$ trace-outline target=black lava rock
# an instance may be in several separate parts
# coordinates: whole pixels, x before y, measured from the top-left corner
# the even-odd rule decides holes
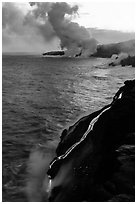
[[[57,156],[51,163],[48,174],[52,178],[53,186],[49,200],[53,202],[72,202],[70,201],[79,202],[86,201],[90,202],[121,201],[134,201],[135,189],[134,190],[135,182],[135,165],[134,155],[135,110],[135,79],[130,81],[126,81],[124,86],[120,88],[114,97],[112,103],[106,106],[100,110],[83,117],[67,130],[65,129],[61,135],[61,139],[56,151]]]

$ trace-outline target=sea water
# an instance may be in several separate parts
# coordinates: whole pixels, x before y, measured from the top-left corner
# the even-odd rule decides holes
[[[122,66],[111,67],[107,66],[109,59],[93,58],[83,58],[43,57],[36,55],[3,55],[2,60],[2,116],[3,166],[3,201],[27,201],[22,191],[25,185],[26,165],[31,149],[38,144],[46,145],[50,141],[58,143],[60,135],[63,129],[76,121],[79,117],[90,113],[103,107],[111,102],[114,95],[123,84],[125,80],[135,79],[135,69],[132,67],[120,67]]]

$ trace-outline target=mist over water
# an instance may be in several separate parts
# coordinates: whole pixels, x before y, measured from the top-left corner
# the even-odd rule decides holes
[[[55,143],[55,147],[59,139],[60,135],[63,129],[76,121],[81,115],[88,114],[103,107],[105,105],[111,102],[115,93],[125,80],[134,78],[135,69],[131,67],[113,67],[101,66],[107,62],[107,59],[85,58],[43,58],[39,56],[17,56],[3,55],[3,99],[2,103],[3,107],[3,177],[3,201],[26,201],[23,191],[26,180],[26,162],[27,162],[31,151],[34,146],[40,143],[45,146],[45,151],[49,152],[51,151],[46,144],[50,141]]]

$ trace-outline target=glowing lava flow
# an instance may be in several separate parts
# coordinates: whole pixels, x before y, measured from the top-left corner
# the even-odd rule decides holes
[[[55,162],[61,159],[63,159],[67,157],[70,152],[72,152],[73,149],[77,146],[84,140],[85,140],[85,139],[90,131],[93,130],[94,125],[97,121],[100,116],[106,111],[109,109],[110,109],[111,105],[110,107],[108,107],[101,112],[98,116],[93,119],[92,120],[89,125],[87,130],[84,134],[82,138],[81,137],[80,141],[77,142],[70,147],[65,153],[65,154],[62,155],[58,157],[50,164],[49,168],[52,168],[52,164],[53,166]]]

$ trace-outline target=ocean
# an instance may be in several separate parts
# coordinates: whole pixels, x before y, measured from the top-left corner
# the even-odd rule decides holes
[[[122,66],[110,67],[107,66],[108,59],[94,58],[83,58],[44,57],[37,55],[3,55],[2,58],[2,142],[3,160],[2,164],[3,172],[3,201],[10,202],[25,202],[26,198],[23,192],[26,179],[26,163],[29,157],[30,151],[38,144],[45,144],[49,141],[54,141],[57,143],[63,129],[73,123],[82,116],[98,110],[112,101],[114,95],[123,84],[125,80],[135,79],[135,69],[132,67],[120,67]]]

